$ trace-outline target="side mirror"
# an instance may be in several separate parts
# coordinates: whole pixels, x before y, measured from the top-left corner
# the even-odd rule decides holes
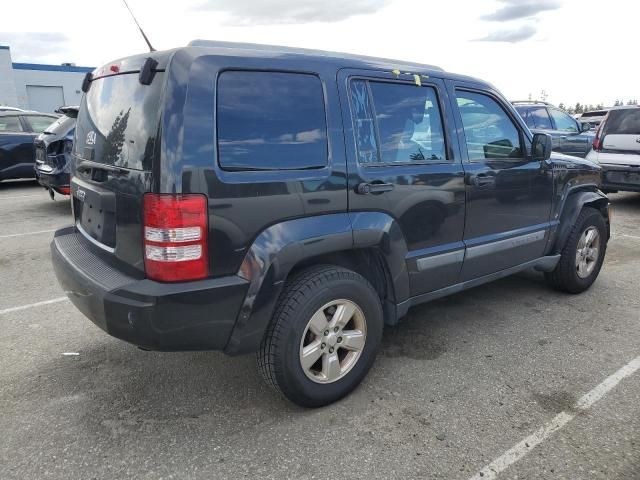
[[[581,132],[586,132],[592,129],[590,123],[586,122],[582,123],[581,124]]]
[[[535,133],[533,137],[532,148],[532,155],[534,160],[539,161],[544,161],[550,159],[553,146],[552,139],[551,135],[542,133]]]

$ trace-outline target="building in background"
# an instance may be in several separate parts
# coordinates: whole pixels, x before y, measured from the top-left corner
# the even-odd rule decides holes
[[[78,105],[82,94],[81,89],[82,81],[87,72],[93,71],[94,67],[78,67],[73,64],[51,65],[24,63],[13,63],[9,46],[0,46],[0,105],[16,107],[43,112],[53,112],[62,105]]]

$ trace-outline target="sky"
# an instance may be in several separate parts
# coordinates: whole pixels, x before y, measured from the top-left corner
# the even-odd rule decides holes
[[[293,46],[362,54],[437,65],[448,71],[479,77],[492,83],[511,100],[538,99],[546,92],[548,102],[572,105],[576,103],[612,105],[616,99],[640,99],[640,63],[637,50],[640,26],[640,2],[629,0],[292,0],[187,0],[177,1],[127,0],[155,49],[161,50],[181,46],[196,38]],[[0,30],[0,45],[10,45],[14,62],[52,63],[72,62],[82,66],[99,66],[118,58],[146,51],[146,45],[121,0],[66,0],[61,3],[39,0],[3,0],[3,20]]]

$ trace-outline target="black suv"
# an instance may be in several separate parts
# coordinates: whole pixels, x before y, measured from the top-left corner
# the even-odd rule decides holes
[[[149,350],[221,350],[230,355],[257,352],[259,367],[267,382],[299,405],[320,406],[337,400],[355,388],[370,369],[379,348],[384,325],[396,325],[410,307],[531,268],[544,272],[553,286],[575,294],[589,288],[599,274],[609,236],[608,198],[599,191],[600,167],[582,159],[552,155],[549,135],[532,135],[510,103],[487,83],[426,65],[300,49],[197,41],[184,48],[121,59],[95,71],[85,79],[73,150],[74,164],[71,184],[75,225],[56,232],[51,248],[57,278],[77,308],[108,333]]]

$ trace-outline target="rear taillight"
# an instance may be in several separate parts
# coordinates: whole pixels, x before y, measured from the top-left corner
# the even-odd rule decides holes
[[[170,194],[153,194],[149,193],[144,195],[144,241],[145,269],[147,277],[154,280],[171,282],[201,279],[208,275],[207,236],[208,227],[207,200],[205,196],[197,194],[174,195]]]
[[[602,148],[603,144],[602,140],[603,140],[602,134],[605,126],[605,124],[609,116],[609,113],[607,113],[601,122],[596,132],[596,134],[592,144],[594,150],[599,152]]]

